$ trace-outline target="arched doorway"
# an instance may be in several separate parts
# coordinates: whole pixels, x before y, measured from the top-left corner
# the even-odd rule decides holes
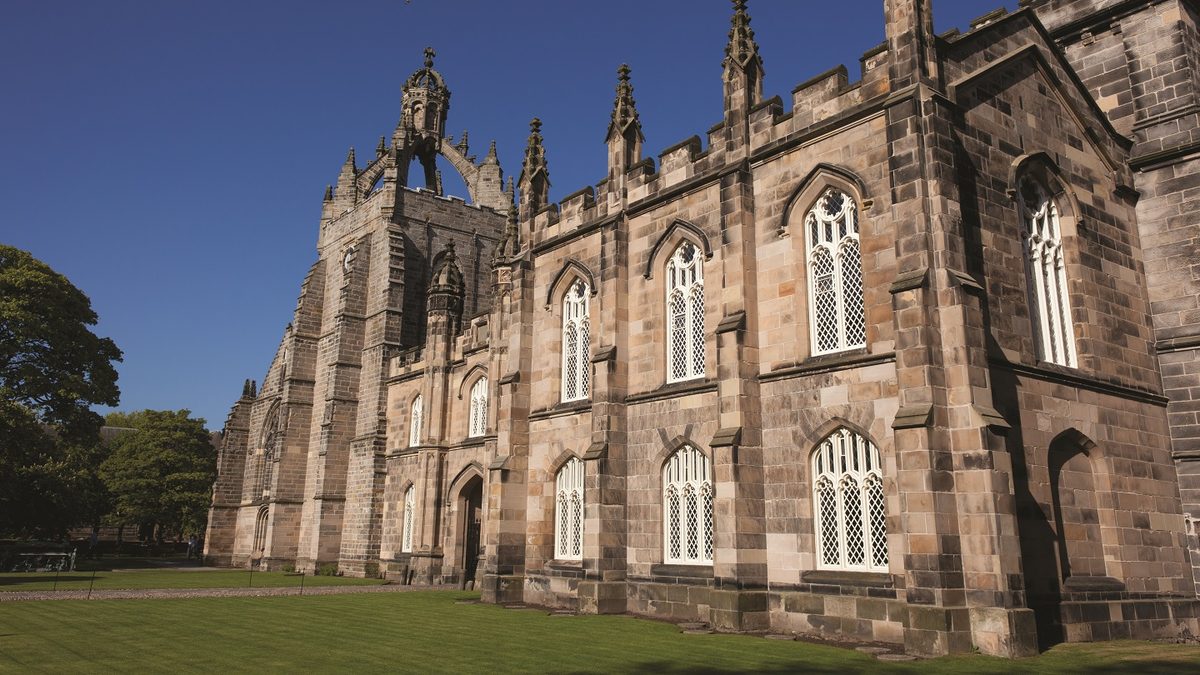
[[[482,544],[483,496],[483,480],[478,476],[473,476],[464,486],[460,493],[459,504],[460,518],[459,533],[461,542],[463,542],[461,564],[463,575],[462,579],[464,587],[473,588],[476,581]]]

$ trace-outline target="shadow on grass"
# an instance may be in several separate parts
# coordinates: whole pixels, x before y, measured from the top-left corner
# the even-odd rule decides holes
[[[29,573],[29,576],[15,577],[0,577],[0,587],[7,586],[17,586],[29,584],[35,584],[42,585],[56,582],[59,584],[78,582],[88,583],[92,578],[92,574],[82,575],[75,573],[67,575],[60,575],[56,578],[53,573],[43,572],[41,573]]]

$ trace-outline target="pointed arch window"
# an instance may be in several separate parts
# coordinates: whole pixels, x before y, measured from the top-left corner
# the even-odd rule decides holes
[[[260,476],[259,494],[264,498],[268,496],[272,486],[274,466],[274,451],[275,439],[273,435],[268,441],[268,445],[263,452],[262,468]]]
[[[559,469],[556,479],[555,538],[555,558],[562,560],[580,560],[582,556],[582,549],[584,522],[584,489],[583,485],[584,473],[584,462],[578,458],[572,458]]]
[[[664,561],[669,564],[711,565],[713,556],[713,488],[708,458],[696,448],[685,445],[674,453],[665,464],[663,471],[664,535]]]
[[[881,572],[889,571],[886,533],[886,504],[883,490],[880,454],[874,445],[859,435],[842,427],[820,443],[813,454],[812,461],[818,568]]]
[[[410,485],[407,489],[404,496],[401,551],[407,553],[412,552],[414,523],[415,485]]]
[[[473,437],[484,436],[487,430],[488,400],[488,381],[486,377],[480,377],[471,388],[470,398],[469,425],[468,436]]]
[[[267,506],[262,506],[258,512],[256,518],[254,534],[253,551],[256,554],[262,553],[265,549],[265,545],[267,533],[269,512]]]
[[[418,395],[413,401],[410,408],[410,417],[409,446],[414,447],[420,445],[421,431],[423,420],[423,399],[422,395]]]
[[[563,298],[562,393],[561,400],[565,402],[586,399],[590,392],[590,334],[589,303],[588,298],[590,290],[587,283],[582,280],[576,280]]]
[[[1077,356],[1065,268],[1058,207],[1044,185],[1030,176],[1021,180],[1020,191],[1023,214],[1022,236],[1029,289],[1031,311],[1039,357],[1044,361],[1070,367],[1077,367]]]
[[[814,356],[866,346],[866,331],[857,205],[851,196],[835,188],[826,189],[806,216],[805,227],[807,241],[809,304],[810,323]]]
[[[677,382],[703,377],[705,373],[705,311],[702,257],[696,246],[689,241],[684,241],[674,252],[666,265],[667,291],[667,382]]]

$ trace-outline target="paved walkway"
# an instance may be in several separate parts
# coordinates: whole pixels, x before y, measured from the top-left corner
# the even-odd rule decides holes
[[[24,591],[0,592],[0,602],[55,600],[78,600],[145,599],[219,597],[250,597],[291,596],[302,595],[330,595],[360,593],[386,593],[429,590],[460,590],[457,585],[419,586],[387,584],[382,585],[310,586],[302,589],[298,586],[270,588],[203,588],[181,589],[127,589],[93,590],[89,596],[88,590],[50,591]]]

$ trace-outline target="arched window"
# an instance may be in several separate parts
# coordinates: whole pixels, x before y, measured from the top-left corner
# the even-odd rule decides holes
[[[480,377],[471,388],[470,398],[469,427],[468,436],[473,437],[483,436],[487,431],[488,397],[488,381],[486,377]]]
[[[696,448],[685,446],[674,452],[663,468],[664,520],[664,560],[669,564],[712,565],[713,545],[713,488],[708,458]]]
[[[1032,318],[1040,358],[1044,361],[1071,367],[1078,365],[1063,253],[1058,208],[1048,191],[1041,183],[1026,176],[1019,184],[1023,214],[1022,238],[1024,246]]]
[[[412,402],[410,410],[410,421],[409,446],[414,447],[420,445],[421,429],[423,422],[423,397],[419,394]]]
[[[267,497],[272,485],[274,462],[274,454],[273,450],[274,442],[273,436],[267,448],[263,452],[263,459],[262,470],[260,474],[260,479],[259,494],[263,497]]]
[[[705,372],[704,288],[703,284],[702,257],[695,245],[685,240],[673,253],[666,266],[668,337],[667,343],[668,381],[673,382],[703,377]]]
[[[882,468],[878,449],[867,440],[842,427],[820,443],[813,454],[812,464],[818,564],[820,568],[887,572],[888,568],[886,529],[886,506],[882,483]]]
[[[415,486],[410,485],[406,491],[404,497],[401,551],[406,553],[412,551],[414,523]]]
[[[588,312],[588,301],[589,289],[587,283],[582,280],[577,280],[571,286],[563,300],[562,391],[561,401],[571,401],[585,399],[589,396],[590,362],[590,322]]]
[[[562,560],[578,560],[582,558],[584,492],[583,484],[584,474],[584,462],[577,458],[572,458],[558,471],[556,482],[555,538],[555,558]]]
[[[861,259],[856,204],[851,196],[835,188],[827,188],[806,216],[805,225],[808,255],[809,308],[813,354],[824,354],[865,346],[866,338]]]
[[[265,543],[267,531],[268,517],[268,506],[263,506],[259,511],[256,517],[253,546],[253,553],[258,554],[262,553],[265,549]]]

